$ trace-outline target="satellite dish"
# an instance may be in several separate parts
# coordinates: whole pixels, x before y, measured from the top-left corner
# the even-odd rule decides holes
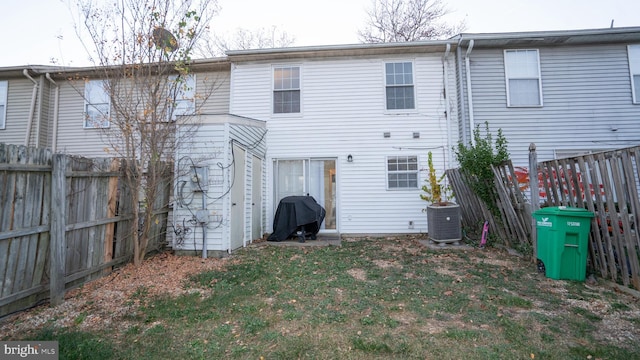
[[[178,42],[174,35],[169,31],[164,28],[158,27],[153,30],[153,40],[155,44],[158,48],[161,48],[167,52],[172,52],[178,49]]]

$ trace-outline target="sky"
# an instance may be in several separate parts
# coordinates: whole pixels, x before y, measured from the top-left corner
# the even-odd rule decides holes
[[[640,26],[640,0],[442,0],[450,10],[446,21],[453,24],[465,19],[468,33],[484,33],[609,28],[613,20],[614,27]],[[277,27],[295,38],[294,46],[353,44],[359,43],[357,31],[364,26],[366,18],[365,11],[371,4],[371,0],[217,0],[222,10],[210,25],[215,34],[233,34],[237,28],[253,29]],[[74,20],[68,7],[70,0],[0,0],[0,31],[3,47],[0,51],[0,66],[51,65],[81,66],[90,65],[87,52],[79,41],[74,29]]]

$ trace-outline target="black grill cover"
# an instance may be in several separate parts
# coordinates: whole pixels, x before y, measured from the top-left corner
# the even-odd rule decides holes
[[[267,241],[283,241],[287,239],[303,228],[305,233],[315,235],[317,234],[324,219],[326,212],[324,208],[316,202],[312,196],[290,196],[282,199],[279,204],[274,218],[273,227],[273,233],[268,237]]]

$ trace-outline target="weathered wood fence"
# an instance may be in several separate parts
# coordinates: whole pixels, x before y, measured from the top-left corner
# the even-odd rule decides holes
[[[557,159],[538,163],[538,171],[539,189],[532,189],[539,193],[540,201],[546,206],[565,206],[585,208],[595,214],[591,224],[591,232],[589,240],[589,264],[592,270],[604,277],[634,288],[640,291],[640,243],[637,232],[637,227],[640,223],[640,202],[638,194],[640,187],[640,146],[610,151],[606,151],[563,159]]]
[[[485,221],[489,221],[489,228],[491,232],[504,241],[506,246],[522,245],[531,246],[531,208],[527,203],[526,198],[519,183],[511,161],[508,161],[497,167],[493,167],[495,189],[493,197],[500,216],[494,215],[480,197],[473,192],[460,169],[450,169],[445,172],[461,209],[462,219],[464,227],[469,232],[480,233]]]
[[[590,270],[603,277],[640,290],[640,240],[636,229],[640,221],[640,202],[638,193],[640,188],[640,146],[595,153],[568,158],[538,162],[533,143],[531,153],[532,164],[527,174],[517,174],[510,162],[494,168],[496,191],[495,201],[500,211],[500,217],[494,217],[483,202],[471,191],[459,169],[449,169],[446,173],[461,208],[464,226],[473,231],[479,229],[485,221],[489,220],[491,231],[511,246],[516,243],[533,246],[535,261],[536,230],[532,220],[532,212],[542,206],[563,206],[584,208],[596,214],[591,223],[588,263]]]
[[[110,271],[113,267],[130,261],[134,253],[130,234],[132,214],[136,206],[129,201],[131,191],[122,179],[119,160],[110,158],[90,159],[51,153],[47,150],[0,144],[0,316],[32,306],[48,298],[55,304],[61,302],[67,289],[102,276]],[[159,184],[162,189],[161,196],[154,202],[155,210],[149,249],[158,248],[165,240],[170,184]]]

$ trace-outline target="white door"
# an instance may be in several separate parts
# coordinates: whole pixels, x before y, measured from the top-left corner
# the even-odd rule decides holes
[[[246,162],[245,157],[245,150],[236,144],[233,144],[234,163],[232,167],[232,174],[231,180],[233,184],[231,188],[230,237],[230,251],[244,246],[245,207],[245,166]]]
[[[262,237],[262,175],[262,160],[257,157],[253,156],[252,167],[252,238],[254,240]]]
[[[279,159],[275,161],[275,194],[274,213],[280,200],[285,197],[295,195],[299,196],[304,195],[308,195],[313,196],[318,203],[326,210],[325,220],[321,226],[321,230],[335,231],[337,229],[336,224],[337,215],[336,202],[336,159],[305,159],[299,160]]]

